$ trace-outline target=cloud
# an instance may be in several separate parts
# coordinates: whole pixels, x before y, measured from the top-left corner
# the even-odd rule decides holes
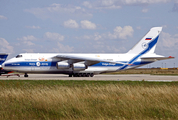
[[[64,40],[64,36],[58,33],[46,32],[41,38],[37,38],[31,35],[24,36],[20,38],[18,38],[16,39],[20,41],[16,43],[18,44],[15,44],[16,47],[15,48],[16,52],[20,53],[23,52],[33,53],[36,52],[48,52],[46,53],[51,52],[73,52],[74,50],[74,48],[70,46],[66,45],[65,45],[61,43],[60,42]],[[1,45],[0,48],[1,50]]]
[[[137,26],[136,29],[140,30],[141,28],[141,26]]]
[[[91,29],[92,30],[97,28],[96,24],[91,22],[91,21],[86,20],[80,21],[80,24],[79,24],[74,20],[70,19],[70,20],[64,22],[64,27],[71,28],[77,28],[81,27],[83,29]]]
[[[33,29],[42,29],[38,26],[33,26],[35,25],[31,26],[26,26],[26,28]]]
[[[100,4],[102,5],[98,6],[99,10],[100,8],[107,9],[119,9],[122,7],[118,4],[119,2],[120,1],[112,0],[101,0]]]
[[[121,7],[119,3],[120,3],[120,1],[112,0],[99,0],[94,2],[84,1],[82,5],[88,8],[101,9],[120,9]]]
[[[92,8],[93,6],[90,2],[86,1],[83,2],[83,6],[84,6],[88,8]]]
[[[94,36],[94,40],[98,40],[103,38],[102,37],[99,33],[95,33]]]
[[[1,42],[0,47],[0,52],[7,53],[13,53],[14,51],[13,52],[13,47],[11,46],[10,45],[7,40],[3,39],[5,38],[0,38],[0,44]]]
[[[81,27],[84,29],[96,29],[96,25],[93,23],[87,20],[83,20],[82,22],[81,20]]]
[[[64,36],[59,34],[60,33],[56,33],[46,32],[44,35],[44,39],[52,40],[63,41],[64,40]],[[21,37],[23,38],[18,38],[16,39],[24,42],[22,43],[25,43],[29,45],[35,45],[30,41],[34,41],[41,40],[37,38],[32,35],[28,35],[26,36]]]
[[[166,3],[172,1],[170,0],[97,0],[94,2],[84,1],[82,5],[86,7],[92,9],[90,8],[95,9],[119,9],[123,7],[123,6],[134,5],[146,5],[160,3]]]
[[[2,15],[0,15],[0,19],[6,19],[8,18]]]
[[[36,39],[38,38],[36,38],[32,35],[26,35],[28,36],[24,36],[21,38],[17,38],[17,40],[28,41],[38,40]]]
[[[70,19],[70,20],[64,22],[64,26],[70,28],[79,28],[79,27],[78,23],[74,20]]]
[[[147,13],[148,11],[148,9],[143,9],[142,11],[143,13]]]
[[[132,36],[134,31],[132,27],[130,26],[124,26],[123,28],[119,26],[118,26],[114,29],[114,33],[109,33],[108,36],[110,39],[118,39],[118,38],[122,39],[126,39],[127,37],[131,37]]]
[[[35,44],[30,41],[24,41],[23,43],[26,45],[30,46],[35,45]]]
[[[53,3],[52,5],[51,3],[51,5],[47,7],[37,8],[26,9],[23,11],[28,12],[33,14],[37,17],[43,19],[49,19],[47,18],[58,21],[60,20],[63,20],[71,18],[73,19],[76,18],[91,18],[93,15],[91,13],[87,12],[87,10],[79,6],[69,5],[65,5]]]
[[[76,39],[81,40],[89,40],[93,39],[93,35],[82,35],[84,36],[76,37],[75,36]]]
[[[123,28],[119,26],[117,26],[113,31],[113,33],[104,33],[102,34],[96,33],[93,35],[85,35],[80,37],[76,37],[76,39],[83,40],[81,39],[92,40],[99,40],[103,39],[101,40],[110,39],[127,39],[127,37],[131,37],[132,36],[134,31],[132,27],[130,26],[124,26]]]
[[[169,26],[165,25],[162,25],[163,28],[167,28]]]
[[[118,47],[110,46],[106,46],[106,47],[108,51],[117,52],[126,51],[126,48],[122,46]]]
[[[28,36],[23,36],[22,38],[18,38],[16,39],[24,42],[22,43],[28,46],[36,45],[31,41],[36,41],[38,39],[32,35],[26,35]]]
[[[74,48],[67,45],[64,45],[58,42],[57,47],[58,45],[59,50],[63,52],[73,52],[74,50],[72,49]]]
[[[24,49],[22,50],[28,53],[34,53],[34,49]]]
[[[161,41],[162,46],[166,47],[171,48],[173,49],[178,47],[178,34],[172,35],[168,33],[162,32],[161,37],[162,43]]]
[[[95,35],[85,35],[80,37],[76,37],[76,39],[83,40],[83,39],[86,40],[99,40],[104,39],[105,36],[101,34],[97,33],[93,34]]]
[[[130,5],[137,5],[150,4],[162,3],[166,3],[172,1],[170,0],[122,0],[123,4]]]
[[[178,60],[176,56],[177,56],[177,52],[175,51],[178,51],[178,34],[172,34],[164,32],[161,32],[159,40],[159,44],[158,44],[156,49],[156,53],[161,54],[166,56],[171,55],[171,56],[175,56],[175,58],[176,59],[172,60],[176,62]]]
[[[64,36],[59,34],[60,33],[56,33],[46,32],[44,36],[45,39],[53,40],[62,41],[64,40]]]
[[[178,1],[175,1],[172,11],[174,12],[178,12]]]
[[[74,48],[67,45],[64,45],[58,42],[57,44],[57,48],[54,48],[49,51],[52,52],[73,52],[74,50],[72,49]]]

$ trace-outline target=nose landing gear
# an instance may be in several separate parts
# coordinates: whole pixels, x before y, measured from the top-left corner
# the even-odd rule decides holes
[[[28,77],[28,75],[29,74],[25,73],[24,77]]]

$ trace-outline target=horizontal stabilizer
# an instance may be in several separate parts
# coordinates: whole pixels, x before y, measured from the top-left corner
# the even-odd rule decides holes
[[[141,60],[146,61],[156,61],[160,60],[173,59],[175,57],[170,56],[168,57],[142,57]]]

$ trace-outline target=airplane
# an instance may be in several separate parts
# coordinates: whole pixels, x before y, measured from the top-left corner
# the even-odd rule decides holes
[[[3,74],[7,74],[12,72],[10,71],[4,70],[2,67],[3,62],[4,63],[8,56],[8,54],[4,53],[0,53],[0,76]]]
[[[15,71],[17,72],[24,73],[24,77],[28,77],[28,73],[53,74],[66,74],[70,76],[68,77],[92,77],[97,74],[112,72],[114,72],[122,70],[132,69],[160,60],[171,59],[175,57],[169,56],[170,57],[165,57],[161,55],[158,55],[154,52],[158,41],[159,36],[162,30],[162,27],[154,27],[149,30],[149,31],[133,48],[126,53],[122,54],[97,54],[99,53],[93,54],[73,54],[67,53],[69,54],[63,53],[24,53],[20,54],[13,58],[6,61],[2,64],[3,69],[11,71]]]

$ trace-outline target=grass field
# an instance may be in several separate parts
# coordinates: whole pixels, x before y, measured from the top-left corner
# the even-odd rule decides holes
[[[139,82],[134,82],[102,81],[45,81],[7,81],[3,80],[5,81],[0,81],[0,119],[4,120],[29,119],[47,119],[45,120],[54,119],[92,119],[90,120],[97,119],[103,120],[106,119],[119,119],[123,120],[128,119],[173,119],[178,120],[178,82],[171,82],[167,83],[159,82],[147,82],[143,81]]]

